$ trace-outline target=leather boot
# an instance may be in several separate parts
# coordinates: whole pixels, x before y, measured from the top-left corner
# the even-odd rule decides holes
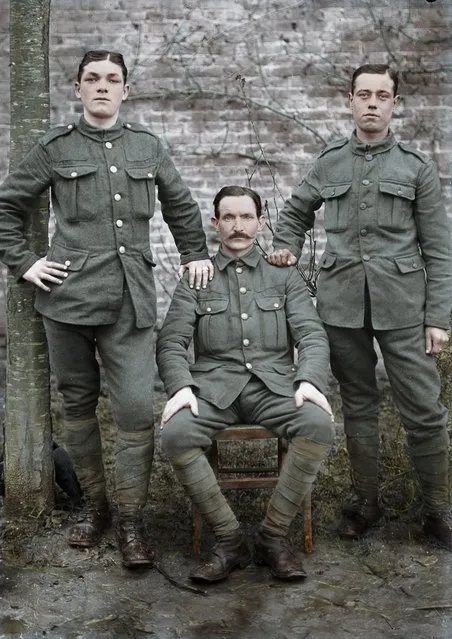
[[[201,582],[212,583],[220,581],[228,577],[232,570],[238,567],[243,568],[251,561],[251,554],[243,532],[239,528],[231,533],[217,538],[217,540],[206,559],[199,564],[190,574],[190,579],[196,582]]]
[[[423,520],[423,529],[426,536],[435,544],[452,552],[452,510],[450,510],[445,512],[436,514],[425,514]]]
[[[353,501],[343,507],[342,518],[337,530],[339,536],[344,539],[357,539],[366,534],[370,528],[380,520],[382,513],[378,504],[378,436],[373,437],[355,437],[347,436],[347,449],[349,454],[351,477],[355,495]]]
[[[122,562],[125,567],[130,568],[152,565],[154,558],[154,554],[150,548],[145,533],[141,517],[137,516],[133,517],[129,516],[120,516],[117,526],[117,538],[119,549],[122,555]]]
[[[254,558],[255,563],[259,565],[264,564],[268,566],[272,575],[278,579],[292,581],[303,579],[307,576],[302,563],[301,556],[293,551],[287,538],[271,531],[261,526],[255,535]]]
[[[85,505],[77,522],[70,530],[69,535],[68,542],[70,546],[85,548],[95,546],[100,539],[103,533],[110,524],[110,516],[107,501],[99,503],[89,502]]]

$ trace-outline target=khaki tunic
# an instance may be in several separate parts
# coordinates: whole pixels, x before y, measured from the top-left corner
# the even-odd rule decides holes
[[[288,248],[299,258],[306,231],[314,226],[316,210],[325,202],[325,225],[327,243],[320,265],[318,284],[318,311],[325,323],[338,327],[358,328],[364,326],[365,296],[365,280],[368,284],[371,306],[371,323],[375,330],[397,329],[421,324],[449,329],[452,298],[452,270],[450,228],[443,206],[439,180],[433,161],[407,144],[398,143],[391,133],[384,141],[369,145],[362,142],[353,134],[350,139],[341,139],[326,148],[281,211],[273,243],[275,249]]]
[[[156,296],[153,275],[154,260],[149,243],[149,221],[154,216],[156,191],[161,204],[162,214],[173,235],[183,263],[209,258],[199,209],[159,139],[142,126],[118,121],[112,128],[103,130],[91,127],[82,116],[78,123],[54,128],[44,136],[6,180],[0,189],[0,258],[18,279],[40,258],[30,250],[23,235],[23,217],[43,191],[50,187],[56,226],[47,259],[67,264],[68,276],[62,285],[51,285],[51,293],[37,290],[36,309],[51,320],[81,325],[100,325],[114,323],[119,316],[122,304],[124,284],[129,288],[138,328],[152,326],[155,321]]]

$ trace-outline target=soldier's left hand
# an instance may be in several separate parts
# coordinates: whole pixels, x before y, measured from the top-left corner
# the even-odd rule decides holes
[[[437,355],[442,352],[449,339],[448,332],[445,330],[440,328],[425,326],[425,351],[427,355]]]
[[[301,382],[298,389],[295,394],[296,407],[301,407],[306,400],[316,404],[331,416],[333,421],[334,421],[332,409],[327,399],[315,386],[308,382]]]
[[[198,260],[189,262],[181,266],[179,270],[180,279],[187,269],[189,273],[189,284],[190,288],[195,287],[198,291],[201,287],[205,288],[210,280],[212,280],[214,272],[214,267],[212,261],[210,260]]]

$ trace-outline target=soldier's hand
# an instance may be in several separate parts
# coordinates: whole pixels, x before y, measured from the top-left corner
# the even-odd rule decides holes
[[[437,355],[442,352],[449,339],[448,333],[446,330],[434,327],[425,326],[425,351],[427,355]]]
[[[165,406],[162,415],[160,428],[162,429],[164,424],[173,416],[183,408],[190,408],[193,415],[198,416],[198,404],[197,399],[192,390],[191,387],[187,386],[178,390],[170,400],[169,399]]]
[[[212,280],[214,273],[214,267],[212,261],[210,260],[198,260],[189,262],[181,266],[179,270],[179,277],[181,277],[187,269],[189,273],[189,285],[191,288],[195,287],[198,291],[201,287],[205,288],[210,280]]]
[[[297,263],[297,259],[289,249],[282,249],[273,252],[267,256],[267,260],[270,264],[281,267],[292,266]]]
[[[334,420],[332,409],[326,397],[314,386],[308,382],[301,382],[298,389],[295,394],[296,407],[301,407],[306,400],[316,404],[331,416],[333,422]]]
[[[35,262],[22,276],[25,280],[48,292],[51,290],[44,282],[47,281],[56,284],[61,284],[68,275],[66,265],[57,262],[49,261],[44,257]]]

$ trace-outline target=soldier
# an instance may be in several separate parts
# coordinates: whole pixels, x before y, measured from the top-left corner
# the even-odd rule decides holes
[[[421,484],[424,505],[423,530],[436,543],[452,551],[452,516],[449,502],[447,411],[440,401],[440,380],[434,358],[447,342],[450,323],[451,281],[450,230],[442,203],[440,183],[433,161],[411,146],[396,141],[389,127],[394,108],[399,102],[397,73],[386,65],[364,65],[353,73],[349,101],[356,127],[352,136],[332,143],[322,152],[305,178],[281,211],[274,241],[275,252],[268,258],[271,263],[282,266],[295,263],[300,254],[306,231],[314,226],[316,210],[325,202],[326,249],[320,263],[318,286],[318,311],[325,324],[330,343],[332,370],[340,384],[346,437],[356,501],[345,508],[338,533],[345,538],[358,538],[380,519],[377,478],[379,441],[377,427],[379,402],[375,374],[377,358],[373,344],[374,338],[378,341],[396,404],[401,414],[413,463]]]
[[[83,105],[83,115],[78,122],[50,130],[7,178],[0,190],[0,257],[17,279],[23,279],[37,286],[36,307],[43,317],[48,343],[50,363],[63,399],[63,422],[66,446],[74,465],[87,502],[81,517],[68,534],[70,546],[89,547],[96,544],[109,522],[99,427],[95,414],[100,390],[99,366],[95,351],[100,355],[109,387],[112,409],[118,428],[115,456],[116,503],[118,510],[117,536],[124,566],[129,567],[151,564],[152,556],[142,526],[142,510],[146,502],[153,454],[154,325],[156,314],[156,299],[153,275],[154,262],[149,243],[149,221],[154,213],[156,187],[164,218],[172,233],[181,256],[182,270],[189,269],[189,284],[200,288],[214,273],[208,254],[199,209],[159,139],[143,126],[121,121],[119,117],[120,104],[128,97],[127,69],[120,53],[102,50],[87,52],[80,63],[75,90]],[[57,228],[46,256],[38,256],[29,249],[23,231],[23,218],[38,196],[50,187]]]
[[[328,353],[327,337],[297,269],[279,269],[269,266],[254,244],[255,237],[263,222],[261,199],[255,191],[239,186],[228,186],[221,189],[214,199],[213,227],[219,232],[220,248],[215,258],[215,275],[207,290],[194,291],[184,278],[178,285],[157,342],[157,363],[169,397],[162,416],[162,444],[182,485],[214,532],[217,541],[207,557],[189,575],[196,582],[215,582],[226,578],[233,569],[250,561],[250,550],[234,514],[220,490],[215,475],[204,454],[216,433],[230,425],[241,423],[259,424],[291,442],[278,482],[255,540],[255,560],[268,566],[275,577],[286,580],[303,579],[306,575],[299,554],[292,550],[287,538],[289,527],[312,484],[334,438],[331,409],[323,393],[327,387]],[[186,353],[193,337],[196,362],[189,368]],[[293,343],[298,349],[297,365],[293,359]]]

